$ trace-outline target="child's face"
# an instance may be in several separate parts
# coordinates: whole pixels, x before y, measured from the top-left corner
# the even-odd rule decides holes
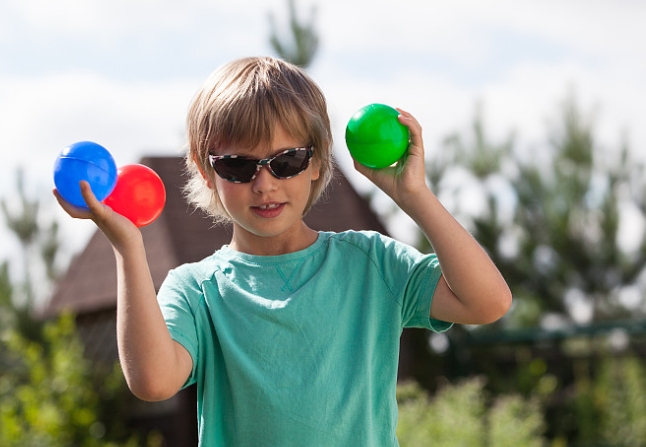
[[[306,242],[309,235],[302,221],[302,215],[309,198],[312,181],[319,178],[319,169],[313,160],[306,170],[293,178],[281,179],[274,177],[266,166],[261,167],[254,179],[247,183],[232,183],[215,175],[216,187],[220,200],[232,219],[234,228],[231,247],[243,252],[261,254],[263,247],[274,246],[281,246],[285,252],[294,251],[304,248],[312,242]],[[304,147],[308,142],[295,139],[278,126],[274,135],[274,139],[270,145],[262,144],[253,149],[231,148],[217,155],[238,155],[256,159],[268,158],[287,149]]]

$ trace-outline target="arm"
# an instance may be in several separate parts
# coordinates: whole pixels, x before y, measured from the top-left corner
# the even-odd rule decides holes
[[[417,224],[433,247],[440,263],[442,275],[434,293],[430,316],[436,319],[463,324],[486,324],[497,320],[505,314],[511,305],[511,293],[505,281],[497,268],[479,244],[443,206],[426,184],[424,164],[424,153],[421,126],[413,116],[399,108],[399,121],[410,129],[411,141],[404,164],[378,170],[373,170],[355,162],[355,168],[391,197],[403,211],[407,213]]]
[[[188,377],[192,368],[192,360],[185,348],[171,338],[157,301],[154,286],[148,265],[141,232],[128,220],[97,200],[86,182],[81,182],[81,190],[89,210],[79,209],[69,204],[54,190],[55,195],[62,208],[73,217],[78,218],[92,219],[111,242],[116,257],[118,287],[117,292],[117,338],[120,361],[128,386],[137,397],[151,401],[168,399],[177,393]]]

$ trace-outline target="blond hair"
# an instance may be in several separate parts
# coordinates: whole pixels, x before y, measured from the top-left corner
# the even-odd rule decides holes
[[[314,147],[313,162],[320,171],[319,179],[312,181],[310,196],[304,211],[303,216],[320,197],[332,177],[333,170],[331,129],[325,97],[316,83],[299,67],[281,60],[269,57],[252,57],[232,61],[215,70],[195,95],[189,110],[187,120],[188,148],[185,159],[189,179],[184,191],[189,202],[208,213],[218,223],[232,220],[223,206],[215,189],[215,174],[207,157],[226,147],[254,148],[263,143],[271,143],[277,124],[290,136]]]

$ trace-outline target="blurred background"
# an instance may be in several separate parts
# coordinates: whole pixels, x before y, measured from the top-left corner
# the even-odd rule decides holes
[[[543,153],[549,123],[554,121],[560,103],[572,93],[584,111],[594,116],[595,136],[601,146],[610,147],[625,138],[634,150],[645,145],[646,132],[639,119],[646,115],[644,76],[644,5],[638,1],[529,1],[519,2],[497,0],[484,3],[473,1],[435,2],[404,0],[397,2],[358,0],[352,2],[299,0],[298,9],[304,23],[313,22],[321,42],[308,70],[326,92],[334,125],[338,159],[347,160],[342,129],[353,112],[367,103],[381,102],[411,110],[423,124],[429,154],[443,151],[442,142],[447,135],[469,127],[477,107],[481,107],[490,136],[500,139],[514,131],[518,147]],[[33,194],[49,194],[53,161],[60,150],[73,142],[88,139],[106,146],[121,164],[133,162],[145,154],[179,154],[184,144],[184,116],[192,96],[211,71],[224,62],[242,56],[275,53],[269,43],[270,14],[274,15],[278,33],[289,33],[286,1],[274,0],[156,2],[144,0],[91,1],[69,0],[56,2],[0,0],[0,140],[4,160],[0,165],[0,191],[9,201],[15,194],[15,168],[22,166]],[[88,225],[65,221],[66,244],[83,245]],[[3,234],[0,249],[4,255],[16,246]]]
[[[489,251],[512,287],[516,303],[509,314],[494,326],[454,328],[445,335],[408,334],[415,360],[401,388],[401,446],[448,445],[483,445],[642,445],[646,435],[646,368],[644,360],[646,178],[644,174],[646,97],[646,4],[639,1],[477,1],[429,2],[418,0],[383,1],[245,0],[233,2],[190,0],[182,2],[0,0],[0,195],[3,220],[0,229],[0,369],[0,445],[24,445],[28,435],[39,445],[163,445],[163,437],[152,430],[137,438],[126,423],[107,419],[121,403],[119,372],[103,375],[104,395],[77,397],[77,406],[60,402],[74,383],[96,381],[90,364],[73,371],[55,361],[79,357],[82,348],[75,338],[73,317],[44,324],[33,312],[44,306],[72,259],[84,248],[95,229],[90,223],[74,221],[60,211],[51,195],[53,162],[61,149],[78,140],[93,140],[109,148],[120,166],[148,156],[182,156],[184,141],[184,118],[192,95],[215,67],[241,56],[269,54],[301,62],[327,95],[333,126],[337,164],[394,237],[430,251],[409,219],[353,172],[343,137],[345,125],[356,109],[378,101],[411,111],[424,126],[429,182],[443,202]],[[33,394],[47,376],[59,396],[42,409],[49,396]],[[60,443],[46,443],[47,433],[58,430]],[[71,418],[47,417],[67,406]],[[67,386],[51,375],[71,377]]]

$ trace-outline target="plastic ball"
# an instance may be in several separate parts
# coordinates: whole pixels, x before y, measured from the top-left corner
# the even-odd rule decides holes
[[[115,186],[117,178],[117,167],[115,161],[109,151],[99,144],[88,141],[81,141],[73,144],[63,149],[55,161],[54,170],[54,182],[57,190],[66,201],[80,208],[88,208],[81,194],[79,182],[85,180],[89,183],[94,194],[100,201],[104,199],[111,193]]]
[[[409,131],[407,127],[400,123],[398,119],[399,113],[395,108],[382,104],[370,104],[360,109],[352,116],[347,125],[345,136],[347,146],[353,158],[360,163],[371,168],[378,169],[387,167],[398,161],[405,153],[409,144]]]
[[[116,186],[111,194],[103,201],[116,212],[130,219],[136,226],[141,227],[151,223],[162,213],[166,199],[166,193],[164,185],[161,179],[155,171],[148,167],[140,164],[130,164],[119,168]]]

